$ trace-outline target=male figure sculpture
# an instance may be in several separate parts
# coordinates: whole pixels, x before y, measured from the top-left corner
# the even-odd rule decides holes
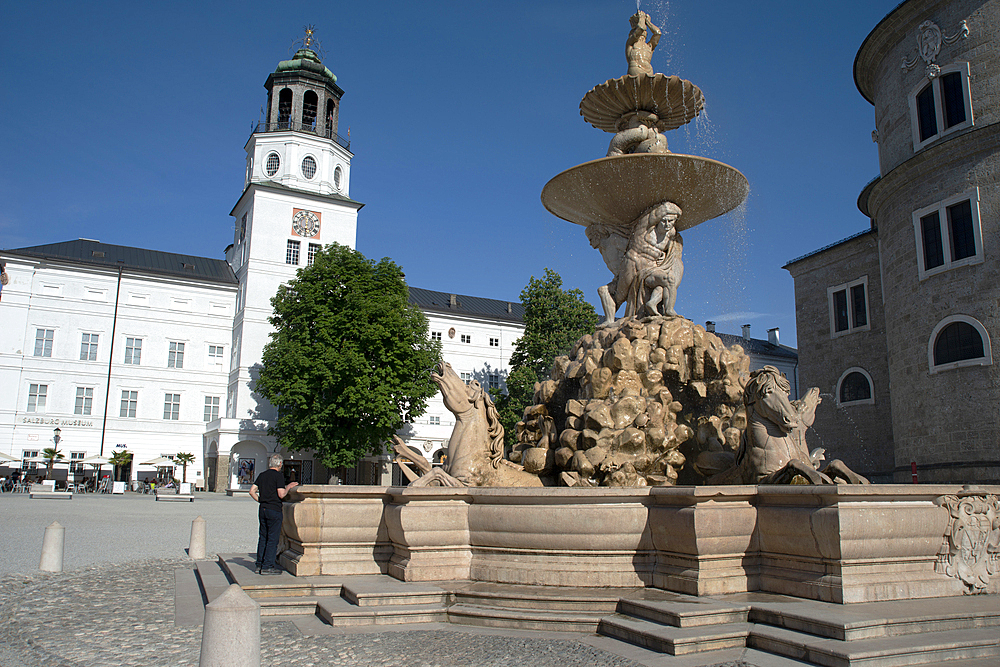
[[[662,202],[648,210],[633,223],[633,230],[618,278],[619,288],[626,287],[628,305],[625,316],[661,315],[676,316],[674,308],[678,287],[683,274],[682,250],[683,242],[675,227],[675,223],[681,213],[681,208],[671,202]]]
[[[658,43],[662,32],[651,21],[649,16],[645,12],[639,11],[630,18],[632,28],[626,43],[626,56],[628,64],[627,75],[634,76],[642,73],[652,77],[654,73],[650,62],[652,54]],[[652,35],[648,43],[646,41],[648,28]]]
[[[619,293],[619,275],[629,240],[624,236],[617,232],[615,228],[599,224],[591,224],[586,229],[587,237],[592,247],[599,250],[608,268],[612,273],[614,277],[608,284],[598,288],[598,292],[605,315],[604,326],[614,323],[617,310],[626,300],[627,289]]]

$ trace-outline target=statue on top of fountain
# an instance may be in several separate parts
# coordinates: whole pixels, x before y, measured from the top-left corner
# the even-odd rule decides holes
[[[661,37],[661,30],[653,24],[648,14],[639,11],[629,19],[632,27],[626,43],[626,56],[628,63],[628,75],[633,76],[641,74],[652,76],[654,72],[650,63],[652,55]],[[647,43],[647,27],[652,35]]]
[[[683,241],[676,229],[676,223],[682,212],[677,204],[667,201],[653,206],[632,222],[627,230],[606,225],[592,224],[585,230],[592,246],[600,251],[606,264],[614,275],[612,281],[598,289],[605,316],[605,326],[615,322],[615,313],[622,304],[626,304],[625,317],[637,317],[662,315],[672,317],[678,316],[674,309],[679,284],[683,275]]]

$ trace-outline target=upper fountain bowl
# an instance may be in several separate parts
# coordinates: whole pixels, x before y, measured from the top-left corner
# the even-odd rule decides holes
[[[658,117],[657,130],[663,132],[675,129],[689,122],[704,110],[705,101],[701,90],[691,82],[677,77],[658,73],[651,75],[641,73],[609,80],[591,89],[583,98],[580,104],[580,112],[584,119],[595,127],[608,132],[617,132],[622,130],[629,116],[636,111],[645,111],[653,113]]]
[[[675,228],[680,231],[727,213],[741,204],[749,194],[749,184],[744,175],[733,167],[709,158],[671,153],[642,153],[606,157],[579,165],[562,172],[547,183],[541,194],[542,204],[553,214],[567,221],[582,225],[601,224],[626,228],[649,208],[664,201],[674,202],[683,210]]]

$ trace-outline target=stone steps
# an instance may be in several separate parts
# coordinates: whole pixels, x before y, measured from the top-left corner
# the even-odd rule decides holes
[[[539,610],[504,606],[487,606],[459,603],[447,607],[447,620],[454,624],[483,627],[558,632],[577,632],[592,633],[596,631],[606,612],[602,610],[594,611]]]
[[[314,612],[331,626],[339,627],[348,626],[385,625],[442,622],[448,622],[448,607],[444,604],[422,604],[380,605],[360,607],[340,597],[326,597],[318,599]]]
[[[621,614],[602,618],[598,631],[602,635],[611,637],[652,650],[673,655],[684,655],[746,646],[750,625],[745,622],[741,623],[731,622],[690,627],[677,627]]]
[[[995,660],[1000,663],[1000,635],[994,627],[923,633],[916,635],[844,641],[811,635],[783,628],[763,625],[753,625],[746,643],[752,648],[826,667],[897,667],[963,659],[978,659],[996,656]]]

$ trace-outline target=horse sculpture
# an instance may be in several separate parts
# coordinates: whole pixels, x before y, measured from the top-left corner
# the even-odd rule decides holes
[[[752,372],[744,390],[743,400],[746,412],[747,422],[733,466],[709,478],[708,484],[763,484],[804,483],[819,484],[844,483],[867,484],[868,480],[852,471],[839,460],[834,460],[821,472],[815,468],[822,456],[822,449],[811,455],[805,443],[805,431],[814,422],[816,409],[820,402],[819,389],[814,387],[799,401],[788,401],[789,381],[773,366],[766,367]]]
[[[525,472],[522,467],[503,458],[504,430],[495,407],[488,393],[474,380],[467,385],[454,371],[449,363],[438,364],[438,373],[432,372],[430,376],[440,389],[446,408],[455,415],[456,424],[449,441],[445,465],[441,468],[433,468],[420,453],[408,447],[396,435],[394,450],[399,456],[398,463],[414,465],[423,475],[417,477],[404,464],[400,467],[411,476],[411,486],[505,486],[509,487],[544,486],[538,476]]]

